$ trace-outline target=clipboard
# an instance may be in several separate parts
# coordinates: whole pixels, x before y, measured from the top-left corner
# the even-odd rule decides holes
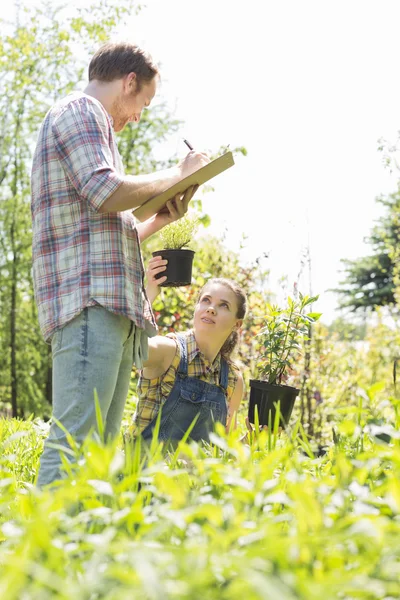
[[[148,200],[131,212],[138,221],[143,222],[160,211],[166,204],[168,200],[172,199],[176,194],[184,192],[188,188],[194,185],[201,185],[234,165],[233,153],[229,151],[209,163],[156,196]]]

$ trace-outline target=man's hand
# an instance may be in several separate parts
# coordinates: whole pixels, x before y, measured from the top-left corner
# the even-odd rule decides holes
[[[203,152],[197,152],[193,150],[188,153],[178,164],[178,169],[179,167],[183,179],[203,167],[210,162],[210,160],[207,154]]]
[[[160,285],[166,280],[166,276],[161,277],[158,279],[156,279],[156,275],[166,270],[166,266],[168,261],[164,259],[160,256],[156,256],[149,259],[148,266],[146,272],[147,279],[146,292],[151,305],[155,299],[160,292]]]
[[[198,189],[199,186],[192,186],[184,192],[176,195],[173,199],[169,200],[164,208],[155,216],[154,221],[158,230],[167,225],[183,217],[187,212],[189,203],[192,198]]]
[[[189,202],[198,189],[198,186],[192,186],[184,192],[176,195],[173,199],[169,200],[164,208],[155,215],[142,223],[137,223],[136,226],[138,233],[140,242],[142,242],[161,229],[165,226],[179,219],[185,215],[188,209]]]

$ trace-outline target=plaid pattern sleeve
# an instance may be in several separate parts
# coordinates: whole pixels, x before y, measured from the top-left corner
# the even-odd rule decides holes
[[[84,96],[67,105],[54,120],[52,126],[52,131],[54,138],[54,146],[59,159],[71,183],[82,200],[86,200],[93,211],[98,211],[102,204],[122,184],[122,179],[114,167],[110,144],[110,131],[104,111],[94,102],[89,101]]]
[[[158,378],[152,379],[146,379],[141,375],[137,387],[138,401],[130,432],[133,436],[138,435],[157,415],[160,408],[168,397],[173,388],[181,357],[178,343],[177,348],[173,361],[165,374]],[[188,375],[218,386],[221,363],[221,358],[219,354],[211,366],[198,349],[193,330],[186,333],[188,355]],[[239,369],[234,363],[228,361],[229,372],[228,370],[227,403],[230,401],[236,385]],[[176,340],[176,335],[171,333],[166,336]]]

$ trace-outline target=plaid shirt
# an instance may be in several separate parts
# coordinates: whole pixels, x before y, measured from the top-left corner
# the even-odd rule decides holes
[[[45,340],[49,341],[55,331],[77,316],[85,307],[99,304],[111,311],[125,316],[153,336],[157,329],[151,308],[144,291],[142,258],[134,217],[130,211],[101,214],[99,210],[102,205],[122,183],[124,172],[113,130],[111,118],[98,100],[77,91],[63,99],[48,112],[41,127],[33,161],[31,181],[33,233],[33,273],[35,296],[38,305],[40,326]]]
[[[175,381],[181,358],[180,346],[177,344],[175,356],[168,370],[161,377],[154,379],[145,379],[141,373],[137,388],[138,400],[132,425],[128,433],[134,436],[139,434],[153,420],[171,392]],[[197,378],[210,384],[219,385],[221,362],[221,355],[218,354],[212,365],[199,350],[192,330],[186,333],[187,339],[188,361],[188,376]],[[235,388],[238,376],[238,369],[234,363],[228,361],[228,372],[227,403],[229,403]],[[168,334],[167,337],[175,338],[175,334]]]

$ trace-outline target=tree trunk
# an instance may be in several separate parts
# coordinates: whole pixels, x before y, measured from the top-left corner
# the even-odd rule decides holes
[[[16,307],[17,285],[17,279],[16,254],[14,253],[12,268],[11,295],[10,341],[10,346],[11,362],[10,366],[11,370],[11,395],[12,415],[15,419],[18,415],[17,396],[17,379],[16,356]],[[13,225],[13,236],[14,234],[14,223]]]
[[[18,213],[18,193],[19,171],[18,153],[19,135],[21,119],[21,114],[23,114],[23,106],[20,105],[15,128],[14,151],[14,170],[11,188],[13,204],[12,211],[12,217],[10,231],[10,245],[12,254],[11,277],[11,295],[10,318],[10,364],[11,386],[11,395],[12,415],[15,419],[18,415],[18,408],[17,404],[18,392],[16,354],[16,327],[17,305],[17,289],[18,267],[18,254],[16,242],[16,232]]]

